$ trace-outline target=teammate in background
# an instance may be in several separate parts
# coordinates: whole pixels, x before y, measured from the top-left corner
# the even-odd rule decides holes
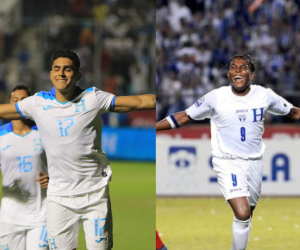
[[[36,178],[43,182],[43,186],[47,187],[47,168],[45,152],[40,135],[33,123],[32,121],[24,120],[16,120],[0,127],[0,168],[3,175],[2,183],[3,187],[3,197],[1,202],[0,215],[0,250],[14,249],[21,250],[33,250],[48,249],[48,245],[46,225],[46,190],[41,188],[40,184],[36,182]],[[28,85],[18,85],[12,90],[10,98],[10,104],[14,104],[30,96],[30,91]]]
[[[128,112],[134,110],[149,110],[155,108],[156,100],[154,95],[124,96],[115,96],[92,87],[88,89],[82,89],[76,86],[82,75],[80,68],[80,60],[75,52],[70,50],[59,50],[53,55],[52,60],[51,80],[54,86],[50,92],[40,92],[13,105],[0,105],[0,118],[12,119],[29,118],[35,121],[39,129],[47,155],[49,177],[50,177],[47,194],[47,224],[49,245],[49,249],[58,249],[69,250],[78,248],[78,242],[79,220],[83,222],[87,248],[91,250],[96,249],[109,250],[113,247],[112,230],[112,219],[108,184],[111,178],[112,172],[106,156],[101,147],[101,136],[102,126],[101,115],[106,112]]]
[[[239,54],[231,58],[227,75],[231,85],[213,90],[202,97],[193,105],[184,111],[175,114],[168,117],[157,123],[156,128],[157,131],[181,127],[193,120],[201,120],[207,118],[211,118],[211,140],[213,160],[213,167],[216,173],[221,190],[225,198],[230,205],[234,213],[233,226],[233,241],[232,250],[244,250],[247,246],[251,225],[251,220],[253,212],[260,196],[263,170],[262,158],[265,148],[262,138],[264,130],[264,114],[267,112],[276,115],[286,115],[295,120],[299,120],[300,114],[300,110],[275,93],[270,89],[255,85],[251,85],[256,70],[254,61],[249,55]]]
[[[166,246],[164,244],[161,239],[157,230],[156,231],[156,250],[167,250]]]

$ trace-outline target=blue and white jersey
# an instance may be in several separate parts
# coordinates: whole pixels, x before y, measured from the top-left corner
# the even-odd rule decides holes
[[[47,192],[49,195],[64,196],[74,195],[87,193],[101,188],[109,183],[112,172],[106,154],[102,151],[101,144],[102,123],[101,116],[103,113],[108,112],[113,105],[116,96],[109,93],[101,91],[93,87],[85,90],[77,87],[76,91],[77,95],[72,101],[62,103],[56,100],[55,91],[54,87],[50,92],[40,92],[17,103],[16,107],[22,117],[33,119],[35,121],[40,132],[47,155],[48,169],[50,179]]]
[[[264,116],[266,112],[276,115],[287,115],[294,106],[288,102],[270,89],[255,85],[251,85],[251,88],[248,94],[244,96],[237,96],[232,91],[231,86],[221,87],[210,92],[201,98],[194,104],[185,111],[193,120],[199,120],[207,118],[211,118],[211,135],[212,155],[216,157],[225,158],[234,158],[253,159],[261,157],[264,152],[265,148],[262,138],[264,131]]]
[[[3,191],[3,197],[1,201],[0,218],[0,222],[10,223],[19,225],[30,226],[45,224],[46,220],[46,192],[36,180],[39,176],[38,171],[44,174],[47,174],[47,165],[45,152],[40,135],[37,129],[33,129],[27,134],[23,136],[14,133],[13,130],[12,123],[0,127],[0,167],[3,177],[2,181]]]

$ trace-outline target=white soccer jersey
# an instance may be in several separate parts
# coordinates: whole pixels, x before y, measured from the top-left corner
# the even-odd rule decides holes
[[[1,203],[0,218],[0,222],[10,223],[19,225],[30,226],[38,225],[46,222],[46,192],[36,180],[39,176],[38,171],[44,174],[47,174],[47,166],[45,153],[41,138],[37,129],[33,129],[27,134],[23,136],[18,135],[13,132],[12,122],[0,128],[0,156],[1,170],[3,177],[2,181],[3,191],[3,197]]]
[[[77,87],[76,91],[77,95],[73,100],[65,103],[61,103],[55,99],[55,91],[54,87],[50,92],[40,92],[17,103],[16,107],[22,117],[33,119],[35,121],[39,129],[47,155],[48,169],[50,179],[47,193],[50,195],[65,196],[81,194],[87,193],[98,189],[106,185],[109,181],[112,173],[106,155],[101,148],[101,139],[102,125],[101,114],[108,112],[113,105],[115,96],[92,87],[85,90]]]
[[[222,87],[211,91],[186,110],[186,112],[193,120],[200,120],[206,118],[211,118],[211,135],[212,155],[216,157],[227,158],[233,158],[254,159],[262,156],[265,148],[262,138],[264,130],[264,114],[267,112],[276,115],[285,115],[289,113],[293,105],[275,93],[270,89],[255,85],[251,85],[251,88],[248,94],[244,96],[237,96],[232,91],[231,86]]]

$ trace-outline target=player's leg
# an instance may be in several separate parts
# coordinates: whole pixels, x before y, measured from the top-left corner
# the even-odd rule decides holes
[[[86,246],[88,250],[111,250],[113,246],[113,237],[112,228],[113,230],[112,221],[112,215],[110,199],[109,194],[109,187],[107,186],[98,191],[101,198],[98,202],[88,207],[84,208],[84,212],[85,214],[82,218],[84,233],[85,231]]]
[[[249,202],[251,210],[251,218],[253,218],[253,212],[255,209],[257,204],[260,197],[261,191],[262,182],[263,170],[263,163],[262,159],[257,159],[259,160],[253,160],[249,169],[248,179],[249,185],[249,190],[250,194],[249,198]]]
[[[157,230],[156,231],[156,250],[167,250],[166,246],[164,244],[161,239]]]
[[[248,179],[248,162],[244,160],[238,159],[225,159],[213,158],[213,163],[214,169],[217,174],[218,182],[220,186],[222,192],[226,200],[231,206],[233,210],[235,217],[234,216],[232,231],[233,229],[233,250],[242,250],[246,249],[248,241],[250,231],[251,227],[251,211],[249,203],[248,198],[246,198],[250,196]]]
[[[233,243],[232,250],[245,250],[247,246],[250,233],[251,229],[251,209],[247,197],[240,197],[228,200],[228,201],[234,213],[234,218],[232,227],[233,235]]]
[[[78,246],[79,222],[79,215],[74,210],[64,206],[56,202],[57,197],[49,196],[48,194],[47,201],[47,225],[49,248],[51,250],[57,249],[60,250],[65,250],[76,249]],[[64,199],[69,199],[69,197],[65,197]]]
[[[48,249],[48,237],[46,225],[43,226],[35,227],[29,230],[27,230],[26,239],[26,249],[35,250]]]
[[[21,232],[10,234],[0,237],[0,249],[3,250],[10,250],[15,249],[22,250],[26,250],[25,245],[25,231],[21,231]]]

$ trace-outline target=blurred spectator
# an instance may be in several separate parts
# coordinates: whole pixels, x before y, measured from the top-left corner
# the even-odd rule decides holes
[[[156,65],[157,79],[157,85],[159,109],[158,115],[171,109],[174,104],[172,95],[183,103],[186,109],[194,101],[212,89],[229,84],[226,74],[226,66],[230,58],[237,53],[244,53],[251,54],[256,60],[258,69],[253,83],[274,89],[297,106],[300,106],[300,98],[294,98],[300,95],[300,55],[300,35],[299,1],[243,0],[245,1],[211,0],[202,1],[198,0],[171,0],[167,1],[159,0],[156,3],[156,37],[157,59]],[[177,89],[178,84],[172,86],[164,79],[168,79],[170,69],[174,69],[181,87],[179,95]],[[279,118],[283,123],[286,119]]]

